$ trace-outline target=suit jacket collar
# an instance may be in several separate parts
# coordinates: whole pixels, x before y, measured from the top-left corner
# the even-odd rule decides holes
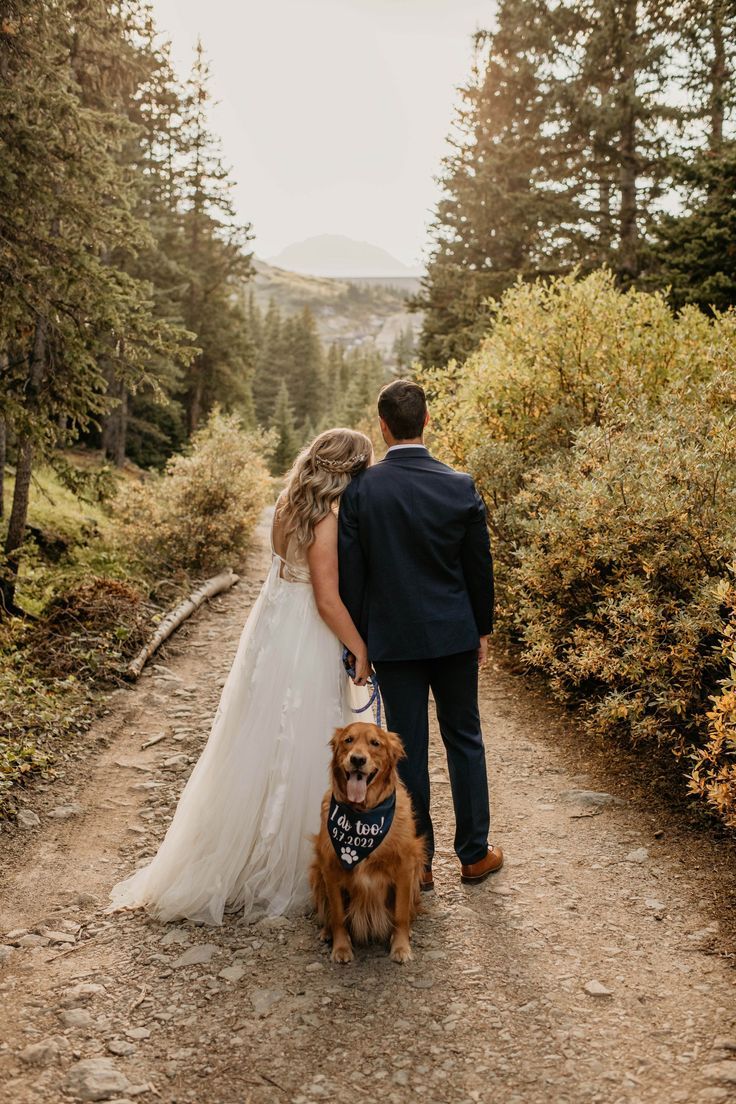
[[[401,448],[387,452],[381,462],[393,462],[398,460],[411,459],[411,458],[418,459],[432,458],[427,446],[412,446],[407,448]]]

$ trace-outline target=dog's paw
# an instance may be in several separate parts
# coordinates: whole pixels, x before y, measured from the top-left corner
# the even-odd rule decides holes
[[[413,960],[413,954],[409,944],[397,943],[391,947],[390,957],[392,961],[402,965]]]
[[[327,943],[332,941],[332,934],[328,927],[322,927],[319,933],[319,938],[322,943]]]
[[[349,943],[344,944],[333,945],[331,957],[333,962],[341,964],[346,964],[352,962],[354,957],[352,948]]]

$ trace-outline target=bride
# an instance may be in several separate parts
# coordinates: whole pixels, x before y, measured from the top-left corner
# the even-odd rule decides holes
[[[183,792],[167,834],[152,862],[112,888],[110,911],[141,907],[163,922],[181,917],[213,925],[221,924],[224,911],[242,910],[247,920],[302,911],[309,898],[307,874],[311,853],[311,834],[318,830],[321,800],[326,786],[331,732],[351,719],[351,686],[341,662],[341,641],[356,656],[356,685],[365,686],[370,672],[366,646],[339,597],[336,510],[341,495],[353,476],[371,463],[373,447],[366,435],[342,427],[321,433],[297,458],[276,507],[271,537],[272,567],[245,626],[206,745]]]

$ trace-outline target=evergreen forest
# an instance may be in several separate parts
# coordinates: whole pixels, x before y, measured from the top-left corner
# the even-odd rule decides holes
[[[416,305],[426,310],[420,353],[425,367],[463,358],[477,346],[490,323],[488,305],[516,281],[610,268],[621,287],[666,288],[673,308],[694,304],[706,312],[736,303],[735,139],[733,123],[736,7],[730,0],[659,2],[655,0],[499,0],[494,24],[475,36],[475,65],[461,93],[440,176],[443,192],[432,226],[427,275]]]

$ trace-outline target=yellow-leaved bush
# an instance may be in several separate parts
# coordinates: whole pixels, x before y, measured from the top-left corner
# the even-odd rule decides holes
[[[710,319],[693,309],[674,316],[662,295],[617,289],[610,273],[598,272],[588,276],[513,287],[494,308],[494,326],[477,352],[464,364],[424,374],[432,402],[435,446],[472,473],[488,505],[496,556],[501,630],[520,647],[526,664],[546,676],[557,695],[579,707],[592,732],[647,747],[666,746],[693,772],[690,786],[730,823],[736,815],[732,702],[727,684],[729,656],[723,646],[731,616],[724,589],[732,586],[736,548],[736,313]]]
[[[272,443],[270,436],[245,430],[237,416],[215,410],[203,428],[194,435],[186,452],[170,458],[162,475],[124,489],[116,505],[123,540],[144,565],[156,571],[177,572],[198,576],[241,563],[263,509],[272,497],[273,485],[267,462]]]
[[[625,424],[588,427],[577,432],[570,448],[530,476],[515,497],[508,517],[515,529],[515,565],[507,574],[507,604],[528,665],[548,676],[559,696],[580,703],[589,726],[602,735],[668,744],[679,757],[701,738],[708,702],[724,671],[719,645],[725,622],[721,585],[730,575],[736,544],[736,437],[732,426],[734,403],[715,416],[709,406],[714,385],[708,385],[702,402],[682,403],[677,392],[655,411]]]
[[[719,693],[713,696],[711,709],[707,715],[708,724],[706,742],[691,755],[694,761],[690,781],[690,791],[705,799],[710,807],[732,828],[736,828],[736,587],[724,582],[721,593],[723,600],[730,608],[729,622],[723,634],[721,652],[729,667],[726,676],[721,680]]]

